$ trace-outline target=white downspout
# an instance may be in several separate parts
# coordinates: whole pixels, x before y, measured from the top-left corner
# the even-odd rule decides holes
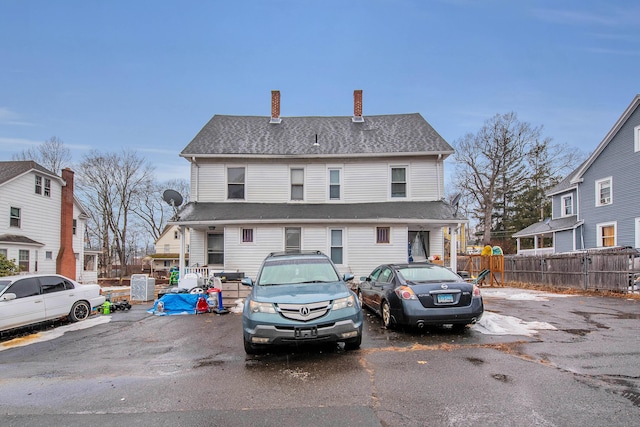
[[[183,226],[177,226],[180,234],[180,247],[179,260],[179,264],[178,281],[184,276],[185,268],[186,268],[185,263],[185,251],[186,247],[185,236],[185,230]]]
[[[450,267],[453,272],[457,272],[457,234],[458,228],[461,224],[457,224],[456,227],[451,227],[451,231],[450,236],[451,236],[450,247]]]

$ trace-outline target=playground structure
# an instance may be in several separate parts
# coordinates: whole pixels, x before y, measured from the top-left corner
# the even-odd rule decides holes
[[[458,270],[468,272],[469,276],[475,284],[490,286],[504,286],[504,257],[500,248],[495,247],[489,252],[486,247],[481,254],[474,254],[458,256]]]

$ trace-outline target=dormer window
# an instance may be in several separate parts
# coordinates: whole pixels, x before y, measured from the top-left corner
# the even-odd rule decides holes
[[[573,195],[564,195],[566,196],[562,196],[561,202],[562,208],[561,216],[563,217],[570,216],[574,214],[573,209]]]
[[[636,126],[634,129],[634,150],[635,152],[639,152],[640,150],[640,126]]]

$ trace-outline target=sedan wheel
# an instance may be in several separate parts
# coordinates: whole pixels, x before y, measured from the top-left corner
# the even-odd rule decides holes
[[[91,309],[89,305],[86,301],[78,301],[73,305],[69,315],[70,322],[76,322],[87,319],[89,316]]]
[[[386,328],[392,328],[392,323],[390,309],[389,303],[387,301],[383,301],[382,303],[381,310],[383,323]]]

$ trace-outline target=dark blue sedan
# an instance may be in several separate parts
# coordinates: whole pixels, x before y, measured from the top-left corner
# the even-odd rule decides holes
[[[474,284],[466,282],[459,275],[444,267],[429,263],[413,263],[409,264],[388,264],[377,267],[369,276],[361,277],[357,292],[362,306],[367,307],[382,317],[384,326],[390,328],[397,324],[417,327],[451,325],[455,329],[461,329],[480,320],[484,310],[482,297],[479,288]]]

